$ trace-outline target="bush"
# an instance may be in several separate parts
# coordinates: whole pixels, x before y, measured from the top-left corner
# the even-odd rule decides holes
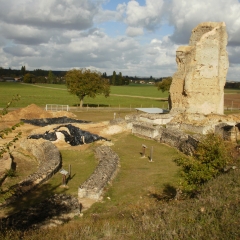
[[[184,157],[178,158],[174,160],[177,164],[177,165],[182,167],[181,176],[183,180],[181,184],[184,190],[189,191],[193,191],[199,189],[200,186],[211,179],[215,178],[218,175],[223,171],[227,164],[233,162],[233,158],[231,154],[230,155],[230,150],[231,146],[225,142],[222,138],[211,133],[204,136],[201,140],[196,151],[192,157]]]
[[[6,170],[5,172],[6,176],[12,178],[17,176],[17,174],[15,170],[11,168],[11,169]]]

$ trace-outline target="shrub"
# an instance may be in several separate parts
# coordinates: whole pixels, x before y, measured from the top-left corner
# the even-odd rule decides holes
[[[15,170],[11,168],[11,169],[6,170],[5,172],[6,176],[12,178],[12,177],[16,177],[17,175]]]
[[[183,180],[181,184],[184,190],[189,191],[193,191],[198,189],[201,185],[220,174],[229,163],[233,162],[233,158],[231,154],[230,155],[230,150],[231,146],[221,138],[211,133],[204,136],[201,140],[196,151],[192,157],[184,157],[178,158],[174,160],[177,164],[177,165],[182,167],[181,173],[180,173]]]

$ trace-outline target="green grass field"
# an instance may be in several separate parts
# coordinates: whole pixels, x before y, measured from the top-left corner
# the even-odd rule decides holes
[[[19,94],[21,97],[21,101],[14,103],[13,107],[25,107],[28,105],[33,103],[39,106],[43,107],[47,104],[51,104],[68,105],[71,107],[76,107],[79,103],[79,99],[74,95],[68,93],[65,85],[58,85],[42,84],[40,85],[32,84],[8,83],[0,82],[0,107],[4,107],[7,102],[11,100],[13,95]],[[160,99],[163,98],[167,98],[168,94],[157,90],[156,86],[144,85],[140,85],[138,86],[112,86],[110,96],[106,99],[104,96],[100,95],[95,98],[91,98],[87,97],[84,100],[84,106],[95,107],[118,107],[122,108],[157,107],[163,107],[167,108],[167,102]],[[115,96],[115,94],[122,95],[148,97],[150,98],[144,98],[121,96]],[[151,98],[160,98],[158,99],[149,99]]]
[[[41,107],[45,107],[48,104],[68,105],[71,107],[76,107],[79,103],[79,99],[74,95],[68,93],[65,85],[51,84],[25,84],[5,82],[0,82],[0,108],[5,107],[7,102],[11,101],[12,97],[18,94],[21,96],[21,100],[13,104],[12,107],[25,107],[33,103]],[[168,93],[164,92],[158,91],[156,87],[151,85],[146,85],[138,84],[140,85],[118,86],[111,86],[111,92],[109,98],[99,95],[95,98],[86,97],[84,100],[84,107],[94,108],[98,107],[126,108],[130,110],[136,108],[143,108],[158,107],[167,109],[168,105],[167,101]],[[225,89],[225,97],[240,93],[240,89]],[[230,103],[226,103],[227,107]]]

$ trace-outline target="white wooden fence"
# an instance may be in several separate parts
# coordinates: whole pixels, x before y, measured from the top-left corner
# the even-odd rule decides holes
[[[69,105],[65,105],[51,104],[46,104],[45,110],[48,111],[68,111],[70,110]]]

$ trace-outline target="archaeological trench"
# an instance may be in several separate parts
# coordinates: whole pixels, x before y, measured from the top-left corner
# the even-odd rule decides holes
[[[188,155],[192,155],[198,144],[201,135],[209,132],[213,132],[221,136],[224,140],[235,141],[240,140],[239,131],[240,123],[238,115],[224,115],[224,88],[229,63],[226,49],[227,41],[226,24],[222,22],[204,22],[193,29],[188,46],[180,46],[176,52],[177,71],[173,76],[170,92],[169,103],[171,110],[166,114],[157,114],[139,113],[128,115],[121,121],[110,121],[100,128],[109,130],[117,127],[124,131],[129,131],[133,134],[167,144]],[[24,180],[13,186],[14,194],[0,204],[0,209],[13,202],[20,196],[46,181],[54,174],[61,170],[62,162],[57,143],[63,142],[72,146],[86,144],[96,141],[102,142],[95,150],[95,154],[98,161],[98,165],[92,174],[78,189],[78,199],[67,195],[55,195],[36,206],[21,211],[1,219],[1,228],[16,226],[20,229],[35,228],[43,225],[54,226],[58,218],[58,224],[71,219],[74,215],[78,215],[93,203],[100,200],[104,193],[105,186],[111,182],[118,170],[120,160],[118,156],[111,148],[111,141],[107,138],[81,129],[78,124],[92,124],[76,120],[74,114],[67,112],[47,112],[33,104],[23,109],[20,109],[3,116],[1,120],[4,126],[15,121],[23,120],[28,128],[27,132],[19,142],[17,147],[30,154],[38,161],[38,169]],[[5,153],[0,162],[0,183],[2,184],[6,177],[5,170],[11,168],[14,157],[14,150],[11,155]],[[46,218],[45,223],[40,221]],[[34,130],[29,126],[35,126]],[[59,221],[60,217],[65,220]]]

